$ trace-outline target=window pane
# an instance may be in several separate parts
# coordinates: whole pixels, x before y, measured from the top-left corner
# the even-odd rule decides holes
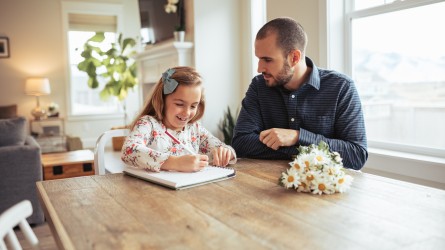
[[[92,89],[88,87],[88,77],[86,73],[77,69],[77,65],[84,59],[80,56],[83,50],[83,44],[94,35],[94,32],[78,31],[69,31],[68,35],[69,55],[71,82],[71,115],[113,114],[119,111],[119,101],[115,98],[111,98],[107,101],[101,100],[99,96],[100,91],[105,84],[104,80],[99,78],[100,87],[96,89]],[[105,32],[105,39],[103,49],[107,49],[111,48],[111,43],[116,41],[116,34],[111,32]]]
[[[376,141],[445,149],[445,75],[445,34],[434,27],[441,23],[445,23],[445,2],[353,20],[352,27],[352,73],[362,99],[365,115],[365,119],[368,137],[369,141]]]

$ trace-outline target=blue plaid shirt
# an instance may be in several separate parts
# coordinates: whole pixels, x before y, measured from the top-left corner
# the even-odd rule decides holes
[[[274,150],[268,147],[259,140],[259,132],[272,128],[296,129],[300,131],[298,144],[306,146],[312,144],[317,144],[322,140],[328,144],[331,150],[339,152],[343,159],[344,167],[360,170],[368,158],[366,134],[360,99],[352,79],[335,71],[317,68],[311,60],[306,56],[306,64],[313,69],[307,82],[295,91],[289,91],[281,87],[268,87],[262,75],[254,77],[242,102],[242,106],[235,129],[232,143],[238,157],[245,157],[267,159],[290,159],[298,153],[297,145],[284,147]]]

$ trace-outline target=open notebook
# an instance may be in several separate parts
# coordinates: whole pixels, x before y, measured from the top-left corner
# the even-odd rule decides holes
[[[223,180],[231,178],[236,175],[236,171],[231,168],[227,168],[211,166],[207,166],[202,170],[198,172],[189,173],[170,171],[153,172],[149,172],[145,170],[139,169],[132,167],[126,166],[123,171],[126,174],[151,182],[173,189],[183,189],[201,185],[209,183]]]

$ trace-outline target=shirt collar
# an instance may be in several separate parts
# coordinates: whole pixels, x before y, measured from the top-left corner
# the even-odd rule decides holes
[[[305,57],[306,61],[306,65],[311,68],[312,68],[312,70],[306,83],[312,86],[316,89],[319,90],[320,86],[320,77],[318,69],[313,62],[309,57]]]

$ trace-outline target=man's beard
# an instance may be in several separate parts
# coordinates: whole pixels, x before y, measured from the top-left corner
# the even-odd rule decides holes
[[[291,69],[290,65],[286,62],[285,62],[282,69],[276,76],[272,76],[272,79],[266,80],[267,85],[270,87],[280,86],[284,86],[286,84],[291,80],[293,76],[293,72]],[[275,80],[274,81],[272,84],[271,80]],[[262,73],[265,74],[265,72]]]

